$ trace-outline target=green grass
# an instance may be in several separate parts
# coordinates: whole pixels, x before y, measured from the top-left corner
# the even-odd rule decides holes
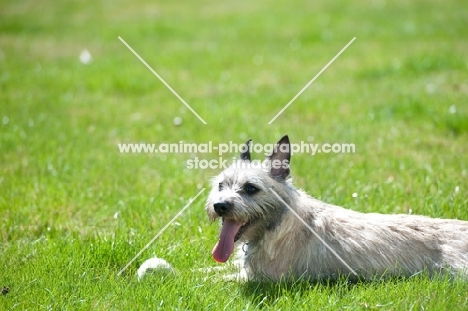
[[[244,142],[250,136],[258,143],[273,143],[287,133],[293,142],[312,140],[317,143],[354,142],[356,154],[296,154],[291,161],[296,185],[325,201],[363,212],[411,213],[468,220],[468,31],[468,8],[463,1],[306,1],[256,1],[252,2],[178,1],[173,4],[151,1],[3,1],[0,10],[0,286],[9,286],[10,293],[0,296],[0,310],[93,310],[166,309],[219,310],[264,309],[298,310],[325,309],[443,310],[468,309],[468,283],[443,279],[433,280],[420,276],[405,280],[349,284],[344,281],[333,284],[241,284],[224,281],[195,269],[216,265],[209,254],[217,238],[218,226],[209,222],[203,210],[205,192],[121,277],[116,274],[200,189],[209,186],[208,180],[218,170],[186,170],[187,154],[119,154],[118,142],[174,143],[181,140],[198,143]],[[156,255],[166,259],[178,272],[176,277],[136,279],[136,269],[146,259]],[[119,40],[120,35],[209,123],[203,126]],[[353,36],[358,38],[271,126],[266,124]],[[93,62],[83,66],[77,58],[84,48],[92,52]],[[200,154],[199,158],[216,159],[218,154]],[[174,127],[173,119],[179,115],[184,122]]]

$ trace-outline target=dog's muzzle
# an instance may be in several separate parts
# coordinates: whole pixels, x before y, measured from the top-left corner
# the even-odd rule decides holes
[[[221,217],[222,217],[228,213],[232,208],[233,204],[225,201],[220,201],[222,202],[218,202],[213,205],[214,207],[215,212]]]

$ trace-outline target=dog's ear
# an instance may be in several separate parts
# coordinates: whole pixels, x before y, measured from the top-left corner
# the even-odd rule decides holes
[[[290,142],[288,136],[286,135],[281,138],[275,146],[272,154],[269,158],[270,162],[270,175],[273,177],[283,179],[283,180],[287,178],[290,172],[290,168],[289,166],[291,154]]]
[[[240,159],[243,161],[251,161],[251,157],[250,152],[252,139],[250,139],[245,143],[246,144],[242,146],[240,155]]]

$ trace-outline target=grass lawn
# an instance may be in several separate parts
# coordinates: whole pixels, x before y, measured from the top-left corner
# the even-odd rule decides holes
[[[116,274],[202,189],[209,186],[209,178],[220,171],[216,169],[187,169],[186,162],[193,154],[119,154],[117,143],[228,143],[241,143],[251,136],[256,143],[273,143],[287,133],[292,142],[353,143],[357,148],[354,154],[294,154],[291,167],[296,185],[321,200],[363,212],[408,213],[468,220],[468,6],[462,0],[366,1],[196,1],[101,1],[3,0],[0,6],[0,287],[9,287],[9,293],[0,295],[0,310],[241,310],[245,309],[310,310],[378,309],[387,310],[468,310],[468,283],[444,278],[431,280],[421,274],[409,279],[353,284],[344,281],[333,284],[267,284],[226,282],[197,268],[217,266],[210,254],[217,239],[219,226],[208,221],[203,208],[208,189],[120,276]],[[152,256],[164,257],[177,271],[175,276],[154,275],[139,282],[135,276],[139,265]],[[208,124],[204,126],[118,39],[119,35],[186,100]],[[324,65],[354,37],[358,39],[270,126],[269,122]],[[87,49],[93,61],[84,65],[78,58]],[[217,152],[196,155],[202,159],[218,159]]]

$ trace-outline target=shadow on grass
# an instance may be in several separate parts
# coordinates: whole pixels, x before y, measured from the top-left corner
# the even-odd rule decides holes
[[[267,281],[263,282],[249,281],[242,285],[241,290],[241,294],[247,298],[251,299],[253,303],[258,307],[262,305],[273,305],[280,299],[285,296],[300,298],[313,294],[321,294],[325,295],[331,292],[340,297],[349,293],[354,287],[364,284],[366,283],[362,281],[355,282],[344,277],[334,281],[329,280],[317,281],[311,281],[303,279],[295,281],[283,281],[279,282]]]
[[[353,280],[344,276],[335,281],[330,280],[314,281],[302,279],[296,281],[266,282],[260,282],[248,281],[241,286],[240,293],[258,307],[265,307],[272,306],[285,297],[293,298],[296,301],[307,301],[311,296],[326,300],[331,296],[335,299],[339,300],[351,296],[361,295],[363,289],[372,292],[379,292],[385,296],[387,291],[397,288],[404,288],[407,282],[415,284],[424,284],[433,283],[433,281],[438,280],[440,284],[456,284],[457,277],[450,276],[449,274],[438,274],[430,276],[427,272],[422,272],[409,277],[377,277],[373,280]]]

